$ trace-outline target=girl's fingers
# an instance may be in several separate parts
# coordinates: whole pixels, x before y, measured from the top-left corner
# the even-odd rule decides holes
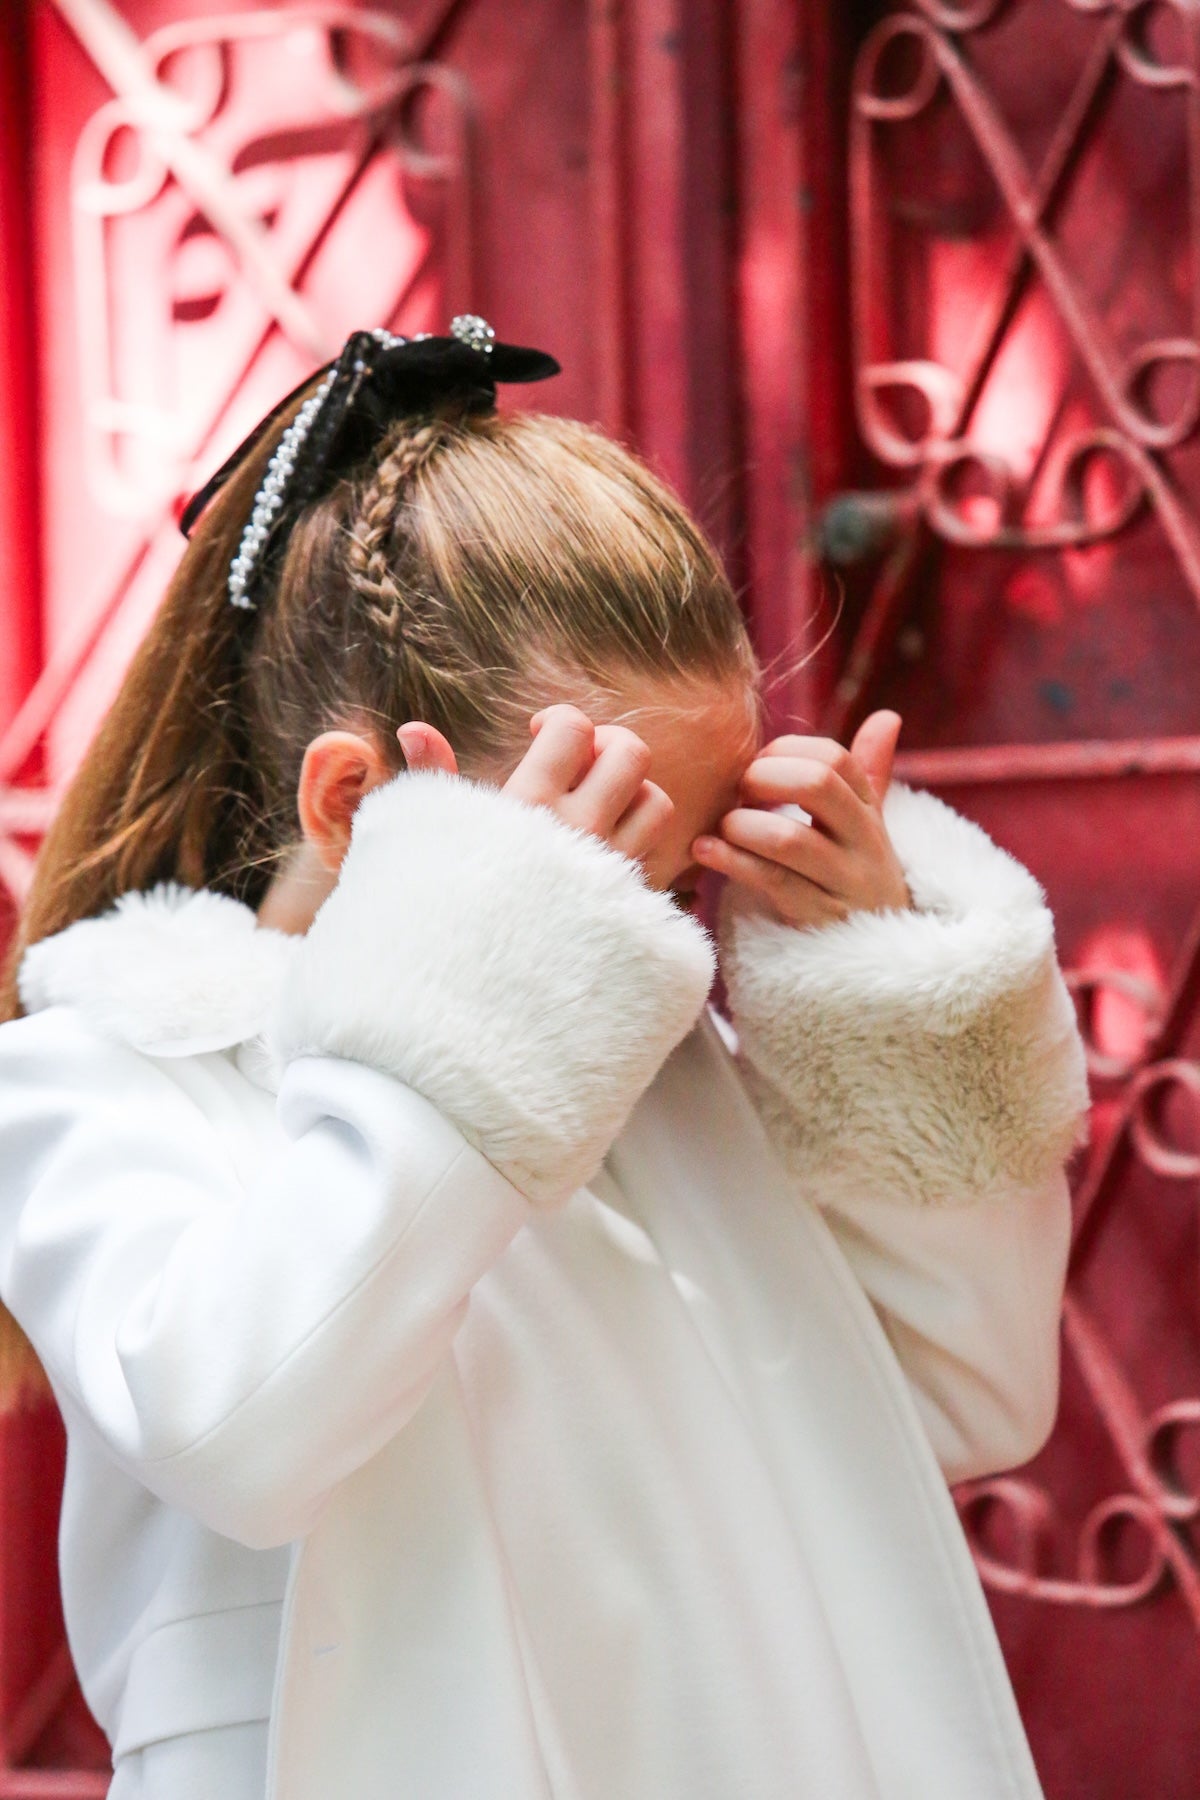
[[[594,732],[595,760],[571,794],[562,812],[570,821],[598,835],[607,836],[629,810],[645,785],[651,758],[649,748],[634,732],[620,726],[600,726]]]
[[[852,742],[851,753],[854,759],[865,772],[878,801],[883,801],[890,783],[897,744],[902,726],[901,716],[891,710],[880,710],[869,715],[859,728]]]
[[[572,705],[553,705],[537,716],[531,727],[536,733],[533,743],[505,785],[506,791],[531,804],[554,805],[573,789],[591,767],[595,756],[595,727],[582,711]]]
[[[782,736],[771,741],[762,748],[750,767],[754,768],[759,761],[777,758],[823,763],[835,772],[866,804],[874,804],[876,797],[868,772],[855,754],[833,739],[793,735]]]
[[[899,715],[883,712],[873,714],[858,731],[851,751],[831,739],[786,735],[769,742],[747,767],[738,790],[742,802],[720,820],[720,837],[697,838],[692,853],[704,866],[760,893],[783,920],[806,928],[845,917],[849,909],[902,908],[912,904],[906,878],[887,833],[882,811],[900,725]],[[779,808],[798,808],[812,820],[808,824]]]
[[[639,861],[654,848],[671,822],[676,808],[665,791],[652,782],[643,781],[632,803],[608,835],[610,845],[634,861]]]
[[[411,721],[400,727],[396,734],[404,756],[407,769],[411,772],[437,770],[451,775],[459,773],[456,756],[448,740],[437,729],[422,721]]]
[[[720,828],[722,841],[762,859],[773,862],[802,877],[834,896],[843,894],[850,876],[844,851],[811,826],[784,815],[748,808],[736,808],[722,817]]]
[[[784,866],[732,845],[720,838],[701,837],[692,842],[692,854],[703,867],[761,894],[785,921],[802,927],[828,923],[845,916],[847,907],[822,888]]]
[[[867,822],[862,795],[829,762],[811,758],[776,756],[757,758],[747,769],[739,785],[742,800],[765,807],[793,803],[811,815],[815,823],[840,843],[853,844],[862,838]],[[874,818],[878,818],[873,799],[867,798]]]
[[[506,784],[505,790],[530,803],[547,806],[566,822],[604,840],[632,860],[639,860],[654,846],[675,811],[666,793],[645,778],[650,764],[650,750],[636,734],[621,726],[597,726],[579,709],[562,703],[547,708],[531,719],[532,746]]]

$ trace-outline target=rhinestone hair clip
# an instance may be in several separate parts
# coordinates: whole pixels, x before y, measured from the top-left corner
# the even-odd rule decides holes
[[[250,590],[271,532],[285,503],[304,446],[316,427],[335,383],[348,372],[343,367],[344,357],[333,365],[284,432],[268,464],[227,577],[229,603],[240,610],[251,611],[256,608]],[[450,335],[471,350],[490,358],[497,340],[493,327],[476,314],[458,315],[450,324]],[[421,333],[408,340],[380,327],[358,335],[360,344],[371,338],[386,353],[407,345],[432,342],[430,333]],[[349,368],[350,384],[345,403],[349,407],[369,369],[364,355],[356,356]]]

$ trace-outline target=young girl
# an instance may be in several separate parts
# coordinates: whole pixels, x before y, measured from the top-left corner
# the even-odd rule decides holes
[[[554,371],[467,319],[445,340],[358,334],[332,369],[274,416],[213,485],[171,590],[49,838],[23,927],[19,1016],[0,1030],[0,1290],[47,1372],[69,1433],[60,1551],[68,1633],[86,1696],[113,1743],[116,1800],[1029,1800],[1039,1789],[988,1615],[945,1483],[1029,1458],[1051,1427],[1068,1214],[1062,1172],[1085,1102],[1081,1055],[1041,893],[1029,875],[936,800],[887,785],[897,719],[876,714],[848,752],[821,738],[758,740],[755,662],[717,559],[679,505],[632,457],[581,424],[494,412],[494,383]],[[733,1023],[703,1015],[714,953],[688,905],[702,867],[728,876],[721,955]]]

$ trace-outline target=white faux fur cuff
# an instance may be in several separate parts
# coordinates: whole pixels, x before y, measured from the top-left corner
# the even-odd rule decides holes
[[[594,839],[492,788],[437,774],[409,774],[375,791],[360,806],[337,888],[321,909],[296,959],[271,1036],[274,1051],[286,1059],[317,1051],[365,1062],[392,1073],[436,1105],[536,1205],[563,1198],[591,1177],[660,1064],[696,1021],[712,979],[713,954],[706,933],[664,895],[649,890],[634,864]]]
[[[20,965],[17,982],[23,1007],[30,1014],[57,1004],[75,1007],[99,1034],[154,1056],[176,1058],[221,1049],[256,1036],[269,1015],[297,946],[297,939],[258,926],[253,912],[227,896],[166,883],[148,891],[124,893],[107,914],[82,920],[28,948]]]
[[[746,1076],[785,1159],[824,1204],[870,1196],[929,1205],[959,1203],[1047,1179],[1077,1143],[1087,1102],[1086,1076],[1073,1007],[1056,965],[1051,917],[1034,878],[971,823],[932,796],[893,785],[884,807],[889,831],[909,881],[915,910],[857,914],[822,929],[796,930],[769,917],[740,891],[728,895],[723,921],[722,964]]]

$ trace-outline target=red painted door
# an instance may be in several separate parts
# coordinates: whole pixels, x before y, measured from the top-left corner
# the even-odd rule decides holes
[[[964,1494],[962,1503],[1051,1800],[1182,1800],[1200,1790],[1197,1179],[1200,1173],[1193,859],[1200,813],[1200,734],[1196,733],[1200,359],[1195,310],[1197,39],[1190,9],[1097,0],[923,0],[908,7],[803,5],[795,0],[407,0],[397,5],[210,6],[197,0],[35,0],[1,42],[0,290],[0,550],[7,656],[0,677],[0,886],[19,899],[38,832],[178,554],[177,503],[275,397],[355,324],[428,330],[466,307],[561,356],[567,374],[538,400],[629,434],[701,509],[745,586],[782,720],[846,729],[876,701],[905,712],[908,775],[936,786],[1030,864],[1047,886],[1089,1030],[1097,1097],[1095,1145],[1081,1167],[1061,1425],[1032,1468]],[[7,1423],[0,1462],[0,1795],[102,1793],[104,1752],[71,1684],[53,1588],[53,1522],[61,1446],[52,1414]]]
[[[1047,888],[1089,1039],[1095,1098],[1093,1142],[1077,1173],[1075,1249],[1065,1322],[1063,1407],[1052,1443],[1030,1468],[963,1493],[962,1502],[1048,1793],[1058,1800],[1186,1800],[1200,1791],[1200,1310],[1198,1306],[1200,866],[1200,533],[1198,529],[1200,40],[1192,7],[1108,5],[1105,0],[882,6],[857,43],[846,109],[853,377],[865,492],[843,494],[823,516],[823,545],[843,560],[849,585],[843,659],[826,718],[840,730],[872,703],[894,704],[907,717],[907,776],[934,786],[1034,869]]]

